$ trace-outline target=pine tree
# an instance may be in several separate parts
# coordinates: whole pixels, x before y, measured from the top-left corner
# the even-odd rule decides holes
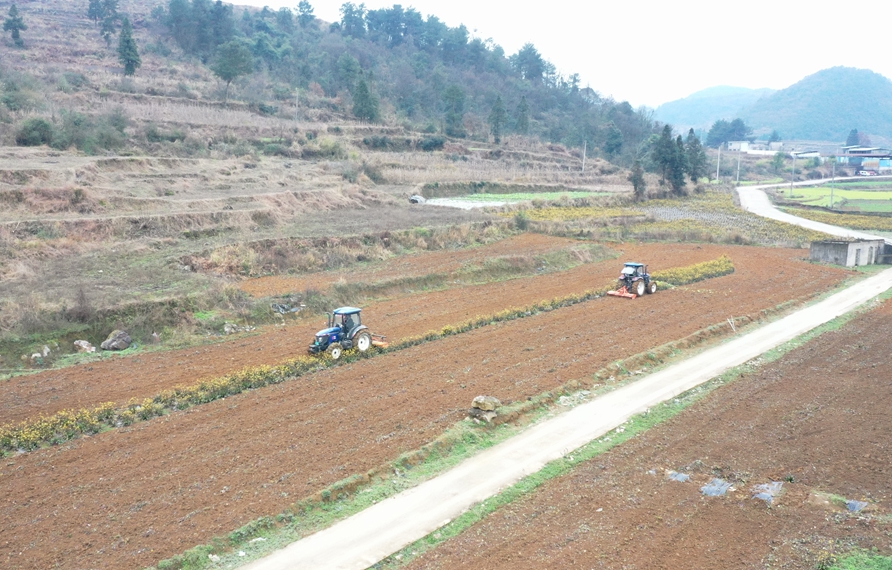
[[[685,145],[685,152],[689,175],[692,183],[696,184],[702,178],[707,175],[707,158],[699,139],[695,134],[693,129],[689,129]]]
[[[118,53],[119,62],[124,66],[124,72],[125,76],[131,76],[135,74],[137,68],[141,66],[141,61],[136,42],[132,34],[132,27],[129,19],[125,17],[122,23],[122,27],[119,38]]]
[[[362,121],[367,122],[373,122],[377,120],[379,115],[378,101],[372,94],[365,80],[360,80],[356,88],[356,92],[353,97],[354,101],[353,110],[354,115]]]
[[[306,0],[301,0],[298,5],[298,9],[299,13],[298,20],[299,25],[304,28],[308,27],[315,22],[314,10],[311,4]]]
[[[846,146],[854,146],[859,145],[860,141],[859,133],[858,133],[857,129],[852,129],[849,134],[846,141]]]
[[[502,130],[508,118],[504,105],[500,96],[498,96],[491,110],[488,120],[490,127],[490,131],[494,138],[495,144],[500,144],[501,138]]]
[[[8,31],[11,32],[11,37],[14,43],[18,47],[24,47],[24,42],[21,37],[20,32],[28,29],[21,16],[19,16],[18,10],[16,4],[13,3],[10,8],[8,14],[8,18],[5,19],[3,27],[4,31]]]
[[[465,99],[466,97],[464,90],[459,86],[454,84],[446,88],[443,94],[444,103],[446,107],[445,112],[445,120],[446,126],[445,131],[448,136],[463,137],[466,135],[463,123]]]
[[[634,162],[631,172],[628,179],[633,184],[633,195],[636,202],[644,199],[646,191],[646,182],[644,178],[644,172],[640,162],[637,158]]]
[[[672,126],[667,124],[663,129],[660,136],[652,148],[651,154],[653,161],[660,170],[661,178],[660,184],[664,185],[670,175],[670,169],[675,159],[675,144],[672,138]]]
[[[604,144],[604,151],[609,157],[613,157],[621,151],[623,144],[623,136],[621,132],[612,121],[606,126],[606,131],[607,131]]]
[[[102,0],[101,6],[103,15],[100,27],[100,35],[106,42],[107,46],[111,46],[113,37],[117,31],[117,23],[121,16],[117,13],[118,0]]]
[[[678,135],[675,141],[674,148],[669,166],[669,182],[674,194],[678,196],[684,195],[686,186],[685,175],[689,170],[689,166],[686,159],[685,148],[681,135]]]
[[[87,15],[88,18],[98,24],[103,18],[104,14],[101,0],[89,0]]]
[[[525,96],[522,96],[521,100],[516,109],[515,114],[515,130],[518,134],[527,135],[529,132],[529,113],[530,109]]]

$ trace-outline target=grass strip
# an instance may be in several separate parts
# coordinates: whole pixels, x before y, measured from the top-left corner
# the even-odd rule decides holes
[[[818,570],[892,570],[892,557],[878,555],[874,553],[860,551],[855,551],[841,557],[828,556],[827,560],[819,560]],[[833,561],[828,564],[828,559]]]
[[[103,403],[94,408],[61,411],[53,415],[0,426],[0,450],[5,454],[28,451],[69,441],[83,435],[89,435],[121,427],[251,390],[287,381],[336,365],[374,356],[371,352],[363,354],[350,349],[336,362],[324,355],[319,357],[299,357],[275,366],[264,365],[251,367],[217,378],[205,380],[193,385],[175,387],[161,392],[153,397],[131,400],[126,406],[117,408],[113,403]],[[601,297],[610,289],[605,287],[540,302],[521,308],[509,308],[494,314],[483,316],[399,341],[383,352],[393,352],[497,323],[508,321],[574,305]],[[656,273],[655,278],[664,279],[663,285],[682,285],[733,272],[734,268],[730,258],[724,255],[716,260],[699,263],[691,266]]]

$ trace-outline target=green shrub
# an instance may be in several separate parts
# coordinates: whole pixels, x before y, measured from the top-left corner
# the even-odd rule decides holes
[[[147,140],[150,142],[174,142],[181,141],[186,139],[186,135],[183,131],[176,129],[170,132],[161,131],[155,124],[150,124],[145,127],[144,131]]]
[[[442,149],[446,141],[445,137],[439,136],[435,136],[433,137],[427,137],[422,140],[420,144],[421,149],[426,152],[429,152]]]
[[[264,146],[262,150],[263,154],[273,156],[279,156],[288,157],[293,156],[289,148],[282,144],[276,143],[271,143]]]
[[[89,154],[94,154],[102,150],[121,148],[127,141],[124,130],[128,121],[122,110],[118,109],[107,114],[96,117],[92,117],[75,111],[62,111],[62,125],[56,132],[52,142],[53,147],[63,149],[74,147]]]
[[[379,166],[364,162],[362,164],[362,170],[366,175],[371,180],[376,184],[381,184],[386,182],[386,181]]]
[[[17,146],[32,146],[49,145],[53,140],[55,133],[53,125],[44,118],[35,117],[25,120],[15,138]]]

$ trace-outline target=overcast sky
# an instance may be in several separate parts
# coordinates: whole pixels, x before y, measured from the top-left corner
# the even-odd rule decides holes
[[[585,1],[581,0],[549,0],[542,2],[490,2],[478,0],[416,0],[400,2],[404,8],[413,7],[425,17],[433,14],[452,27],[464,23],[474,37],[491,38],[511,55],[529,41],[565,76],[579,72],[583,82],[604,96],[654,108],[662,103],[678,99],[710,86],[726,85],[782,89],[819,70],[839,65],[869,69],[892,78],[888,24],[892,19],[892,3],[880,2],[855,5],[837,5],[798,0],[750,0],[746,2],[710,2],[694,0]],[[317,17],[327,21],[338,21],[343,0],[310,0]],[[296,9],[299,0],[233,0],[234,4]],[[368,9],[387,8],[398,2],[371,0],[364,1]]]

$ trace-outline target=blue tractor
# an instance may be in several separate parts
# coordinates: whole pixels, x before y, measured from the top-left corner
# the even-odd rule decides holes
[[[372,334],[366,326],[361,323],[361,309],[353,307],[342,307],[335,310],[331,314],[327,313],[328,317],[327,328],[323,329],[316,333],[314,341],[308,348],[309,354],[328,353],[332,359],[339,359],[344,350],[355,348],[364,353],[372,346],[383,347],[387,346],[383,336]]]
[[[656,281],[652,280],[645,264],[629,262],[624,264],[624,267],[618,279],[618,289],[615,291],[608,291],[608,295],[634,299],[643,295],[655,293],[657,289]]]

